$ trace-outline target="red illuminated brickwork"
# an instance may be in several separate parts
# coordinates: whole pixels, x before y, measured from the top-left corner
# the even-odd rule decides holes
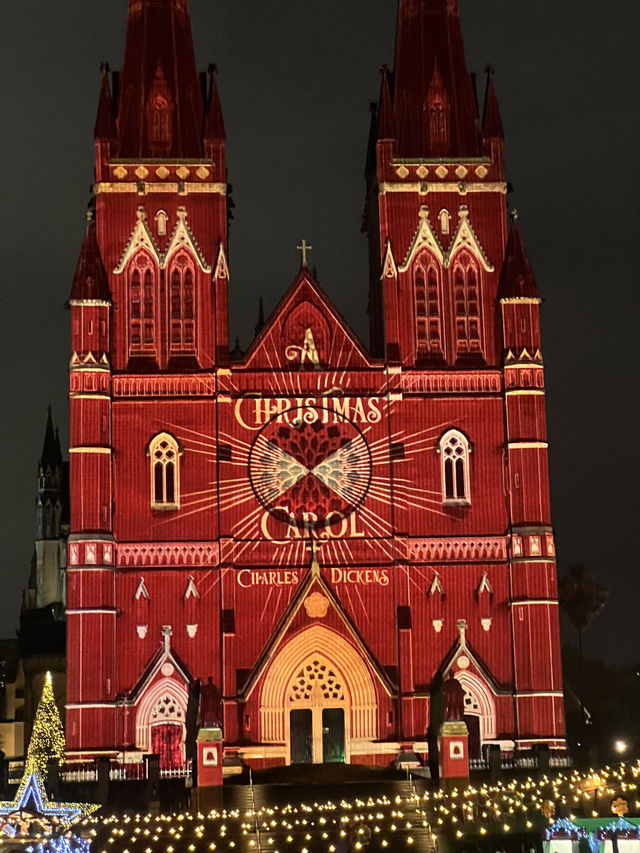
[[[215,76],[203,81],[196,73],[186,0],[130,0],[125,66],[115,84],[105,68],[96,127],[95,217],[90,221],[71,295],[71,527],[68,576],[67,746],[71,755],[161,752],[161,765],[183,761],[192,682],[212,678],[221,695],[224,751],[258,767],[295,761],[347,761],[386,765],[408,749],[426,757],[441,722],[440,685],[451,669],[463,686],[471,758],[490,742],[507,751],[543,742],[562,750],[564,733],[554,545],[549,504],[544,378],[540,344],[538,292],[515,221],[508,232],[502,127],[490,78],[482,117],[478,115],[455,0],[401,0],[395,73],[384,72],[369,154],[366,217],[371,263],[371,350],[363,346],[322,291],[305,265],[245,355],[230,360],[227,313],[227,195],[224,127]]]

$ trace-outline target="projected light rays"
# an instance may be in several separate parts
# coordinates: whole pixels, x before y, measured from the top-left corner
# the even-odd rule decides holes
[[[208,482],[193,491],[183,491],[180,518],[212,511],[219,513],[222,526],[226,512],[232,512],[228,530],[231,537],[229,558],[237,560],[244,554],[253,552],[264,540],[264,515],[274,506],[287,503],[293,489],[304,487],[308,496],[315,483],[314,498],[321,496],[326,503],[325,516],[315,523],[312,512],[305,518],[292,518],[281,511],[274,516],[280,524],[274,565],[298,564],[307,562],[304,540],[309,536],[324,543],[323,559],[327,562],[354,561],[352,528],[346,532],[342,518],[357,513],[357,535],[371,551],[379,550],[392,559],[396,549],[391,541],[397,513],[415,510],[443,516],[441,490],[416,487],[413,472],[425,453],[434,452],[437,440],[448,421],[414,431],[399,429],[380,435],[380,424],[363,424],[361,429],[354,429],[319,460],[304,458],[262,430],[252,441],[228,432],[219,432],[218,444],[211,435],[175,424],[164,424],[173,430],[187,454],[197,454],[213,466]],[[341,374],[336,371],[316,376],[317,390],[335,396]],[[263,461],[259,479],[246,477],[251,459]],[[294,432],[295,409],[290,409],[281,421]],[[285,386],[278,391],[291,395],[292,386],[284,375]],[[348,420],[332,413],[338,427],[344,427]],[[158,525],[171,523],[170,517],[156,521]],[[393,407],[390,403],[388,416],[393,423]],[[394,455],[394,448],[401,447],[401,455]],[[291,373],[292,381],[299,380],[299,375]]]
[[[332,422],[325,421],[317,410],[307,407],[288,411],[286,421],[278,415],[265,424],[251,446],[248,460],[249,478],[257,499],[267,511],[282,522],[298,526],[301,530],[322,528],[350,515],[365,499],[370,481],[372,464],[367,444],[358,428],[343,415],[334,411]]]

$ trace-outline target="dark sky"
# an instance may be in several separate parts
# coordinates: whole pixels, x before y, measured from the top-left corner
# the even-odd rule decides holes
[[[460,0],[469,67],[478,72],[493,62],[505,130],[508,177],[516,189],[512,197],[543,297],[543,335],[551,448],[552,502],[561,570],[582,561],[611,592],[606,611],[586,633],[586,650],[615,662],[640,659],[638,556],[636,536],[640,527],[638,409],[639,220],[635,168],[639,147],[640,66],[636,58],[640,11],[637,0],[603,3],[599,0]],[[231,333],[250,343],[260,293],[269,313],[296,274],[300,258],[294,247],[303,236],[312,244],[320,282],[359,333],[366,337],[367,250],[360,229],[364,193],[363,168],[369,118],[368,103],[377,97],[380,64],[393,62],[396,0],[190,0],[199,67],[216,61],[227,129],[230,177],[236,209],[231,238]],[[0,602],[0,636],[13,633],[33,546],[35,475],[49,401],[67,445],[68,316],[63,307],[68,295],[83,232],[93,165],[92,135],[102,58],[121,68],[127,0],[2,0],[0,34],[0,364],[4,402],[0,424],[0,446],[3,452],[0,517],[3,592]]]

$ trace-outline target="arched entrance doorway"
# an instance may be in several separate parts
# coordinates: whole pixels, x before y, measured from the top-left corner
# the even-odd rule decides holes
[[[486,684],[477,676],[467,670],[457,670],[456,675],[464,690],[464,718],[469,730],[469,758],[480,758],[482,753],[482,746],[484,742],[494,739],[496,735],[495,702]]]
[[[292,680],[288,691],[286,712],[288,712],[290,756],[290,763],[343,763],[345,759],[345,748],[347,737],[345,730],[347,699],[343,678],[326,658],[315,654],[302,665]]]
[[[185,763],[185,721],[188,695],[185,687],[171,678],[163,678],[152,686],[141,700],[138,710],[136,724],[137,731],[136,742],[137,748],[158,755],[160,760],[160,766],[162,770],[176,769]]]
[[[352,745],[377,739],[377,701],[373,680],[364,659],[350,642],[334,631],[319,625],[315,625],[296,635],[276,654],[265,675],[260,699],[261,740],[266,743],[284,743],[286,763],[312,763],[349,762]]]

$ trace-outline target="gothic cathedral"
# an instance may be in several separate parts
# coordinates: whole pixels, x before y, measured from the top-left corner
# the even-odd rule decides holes
[[[490,74],[481,110],[466,64],[457,0],[399,0],[395,69],[384,71],[368,152],[365,221],[370,250],[370,348],[363,346],[302,262],[299,273],[247,351],[229,354],[226,135],[215,73],[197,73],[187,0],[129,0],[124,69],[118,74],[104,67],[95,132],[95,201],[70,294],[70,527],[67,581],[67,746],[70,760],[108,753],[135,763],[146,753],[158,753],[162,768],[182,767],[188,756],[197,681],[216,686],[226,765],[262,767],[302,762],[345,762],[387,766],[407,752],[426,764],[442,714],[442,681],[452,673],[462,686],[471,757],[496,744],[504,754],[545,744],[555,751],[565,747],[554,542],[549,503],[544,377],[539,324],[540,297],[515,220],[508,226],[501,118]]]

